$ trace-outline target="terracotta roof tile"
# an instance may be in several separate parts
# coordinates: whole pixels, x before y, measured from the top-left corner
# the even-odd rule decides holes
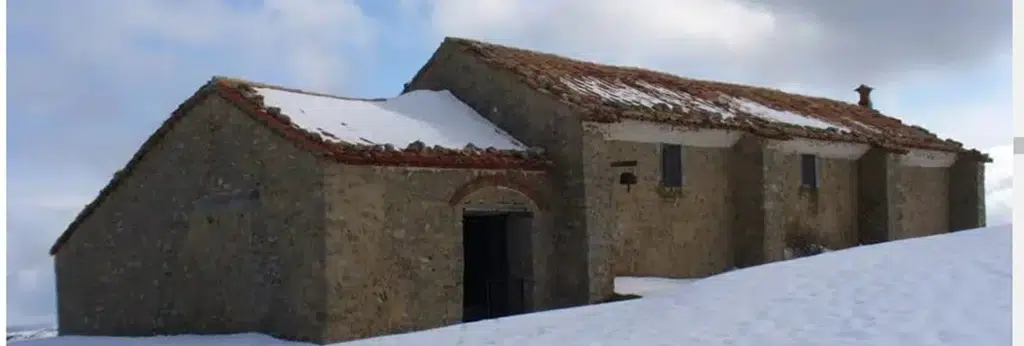
[[[964,147],[960,142],[942,139],[921,127],[910,125],[870,108],[832,99],[796,94],[768,88],[686,78],[639,68],[614,66],[582,61],[556,55],[461,38],[448,37],[445,41],[493,66],[513,72],[526,84],[539,91],[549,94],[578,109],[585,120],[600,122],[616,122],[627,119],[650,121],[699,128],[718,128],[743,130],[763,137],[785,139],[796,137],[826,140],[866,143],[895,152],[904,152],[910,149],[925,149],[954,152],[983,161],[990,161],[987,155]],[[800,121],[791,122],[777,121],[778,117],[787,117]]]

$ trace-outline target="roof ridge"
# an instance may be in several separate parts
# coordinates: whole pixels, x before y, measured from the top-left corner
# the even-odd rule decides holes
[[[344,100],[357,101],[361,101],[380,102],[389,100],[389,98],[365,98],[349,97],[326,93],[319,92],[273,84],[255,81],[234,77],[220,75],[216,75],[211,78],[211,82],[220,83],[227,86],[232,87],[243,85],[247,85],[256,88],[265,88],[278,90],[288,92],[304,94],[314,96],[326,97]]]
[[[852,106],[858,106],[856,103],[844,100],[831,98],[825,96],[799,93],[785,90],[780,88],[763,86],[739,82],[725,81],[690,77],[644,67],[627,65],[621,65],[606,63],[537,50],[506,45],[468,38],[448,36],[444,40],[462,44],[476,44],[538,55],[546,56],[552,58],[564,59],[606,67],[618,69],[623,69],[656,74],[662,77],[674,78],[688,81],[704,83],[712,83],[721,85],[757,89],[782,93],[789,95],[817,99],[825,101],[836,102]],[[876,109],[871,109],[878,114],[882,112]]]

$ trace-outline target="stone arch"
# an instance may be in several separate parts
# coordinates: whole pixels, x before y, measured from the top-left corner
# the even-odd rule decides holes
[[[548,239],[550,232],[547,200],[537,186],[543,186],[533,181],[531,177],[514,173],[495,173],[476,176],[455,189],[449,200],[462,249],[457,266],[464,276],[459,288],[464,295],[463,317],[472,320],[504,316],[510,314],[534,311],[546,292],[546,263],[540,255],[545,248],[536,239]],[[509,290],[492,291],[506,293],[495,296],[480,293],[494,283]],[[504,255],[495,256],[489,251],[479,251],[494,246],[505,247]],[[469,263],[475,264],[469,269]]]
[[[514,191],[522,195],[534,205],[538,210],[543,211],[548,209],[547,201],[539,191],[530,182],[523,178],[502,173],[478,176],[456,189],[450,198],[448,204],[453,207],[458,206],[467,197],[475,193],[488,188],[500,188]]]

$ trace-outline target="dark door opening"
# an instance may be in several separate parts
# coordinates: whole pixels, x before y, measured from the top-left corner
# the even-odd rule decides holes
[[[466,212],[463,221],[463,246],[464,262],[463,285],[463,322],[469,322],[491,318],[496,318],[525,312],[525,304],[526,280],[517,268],[517,262],[523,258],[522,250],[515,244],[514,233],[520,233],[520,229],[510,232],[510,224],[517,222],[517,216],[506,213],[472,213]]]

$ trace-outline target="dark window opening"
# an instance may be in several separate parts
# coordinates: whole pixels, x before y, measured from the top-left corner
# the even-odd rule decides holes
[[[807,154],[803,154],[801,157],[801,182],[803,187],[814,189],[818,189],[818,171],[817,158],[815,155]]]
[[[463,289],[463,322],[470,322],[485,319],[502,317],[525,312],[525,290],[526,280],[516,275],[512,269],[512,264],[515,259],[527,254],[513,253],[514,246],[510,246],[510,238],[513,232],[520,233],[527,230],[511,230],[510,221],[514,218],[508,213],[467,213],[463,219],[463,252],[464,256]]]
[[[662,185],[665,187],[681,187],[683,183],[682,150],[681,145],[670,144],[662,144]]]

